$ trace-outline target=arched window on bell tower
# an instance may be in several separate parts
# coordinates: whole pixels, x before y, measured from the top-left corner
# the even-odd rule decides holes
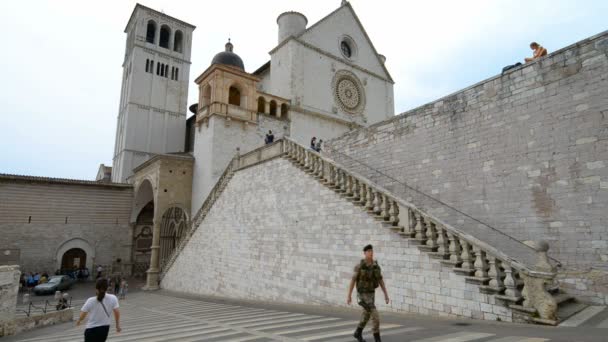
[[[174,46],[173,44],[174,50],[175,51],[181,53],[183,52],[183,35],[182,31],[178,30],[175,33],[174,42]]]
[[[166,25],[162,25],[160,31],[160,35],[159,46],[165,48],[169,48],[169,44],[171,33],[171,32],[170,28]]]
[[[239,106],[241,105],[241,93],[239,89],[233,86],[232,85],[229,89],[229,104]]]
[[[153,20],[149,20],[147,24],[146,37],[146,42],[151,43],[153,44],[155,39],[156,29],[156,24]]]

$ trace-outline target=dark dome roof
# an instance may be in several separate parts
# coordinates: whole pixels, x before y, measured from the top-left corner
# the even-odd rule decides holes
[[[226,50],[215,55],[211,63],[212,64],[219,64],[230,65],[238,68],[244,71],[244,64],[241,58],[236,54],[232,52],[233,48],[233,44],[229,42],[225,46]]]

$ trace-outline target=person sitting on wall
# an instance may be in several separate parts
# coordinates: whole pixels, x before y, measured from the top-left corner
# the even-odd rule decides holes
[[[271,130],[269,130],[269,131],[266,135],[265,140],[265,144],[269,144],[273,143],[274,139],[274,136]]]
[[[316,137],[313,137],[311,140],[310,144],[310,148],[313,150],[316,150]]]
[[[322,145],[323,141],[324,140],[320,139],[319,140],[315,146],[315,148],[314,148],[316,152],[321,152]]]
[[[532,42],[531,44],[530,42],[530,47],[534,52],[533,57],[527,57],[525,58],[525,62],[531,62],[542,57],[547,55],[547,50],[536,42]]]

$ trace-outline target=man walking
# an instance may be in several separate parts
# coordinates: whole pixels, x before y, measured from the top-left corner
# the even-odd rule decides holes
[[[372,321],[372,330],[375,342],[381,342],[379,327],[380,329],[379,315],[374,303],[375,299],[375,289],[380,286],[384,294],[386,304],[389,304],[389,298],[381,272],[380,266],[373,258],[373,248],[371,244],[364,247],[363,251],[365,258],[361,260],[359,264],[355,267],[353,276],[350,283],[347,296],[347,304],[350,305],[352,301],[352,292],[356,283],[357,291],[358,304],[362,306],[363,310],[359,324],[354,334],[355,339],[359,342],[365,342],[362,336],[363,329],[371,317]]]

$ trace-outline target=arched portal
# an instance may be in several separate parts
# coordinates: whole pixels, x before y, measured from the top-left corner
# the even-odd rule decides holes
[[[132,272],[134,276],[144,277],[147,271],[150,267],[154,220],[155,202],[155,195],[152,183],[149,179],[144,179],[136,188],[136,192],[134,200],[133,209],[131,215],[131,223],[133,223],[133,246],[132,253],[133,267]]]
[[[88,268],[90,273],[94,269],[95,249],[92,244],[85,240],[80,238],[73,238],[62,243],[57,249],[55,254],[56,268],[58,270],[63,270],[67,268],[73,270],[74,265],[78,263],[79,267],[84,267]]]
[[[87,255],[83,249],[79,248],[71,248],[64,253],[61,260],[61,266],[60,270],[61,274],[66,274],[77,269],[86,267]]]
[[[183,209],[177,207],[173,207],[166,210],[162,217],[161,227],[160,228],[160,255],[159,255],[161,270],[163,269],[165,263],[178,245],[185,236],[188,229],[188,224],[187,217]]]

